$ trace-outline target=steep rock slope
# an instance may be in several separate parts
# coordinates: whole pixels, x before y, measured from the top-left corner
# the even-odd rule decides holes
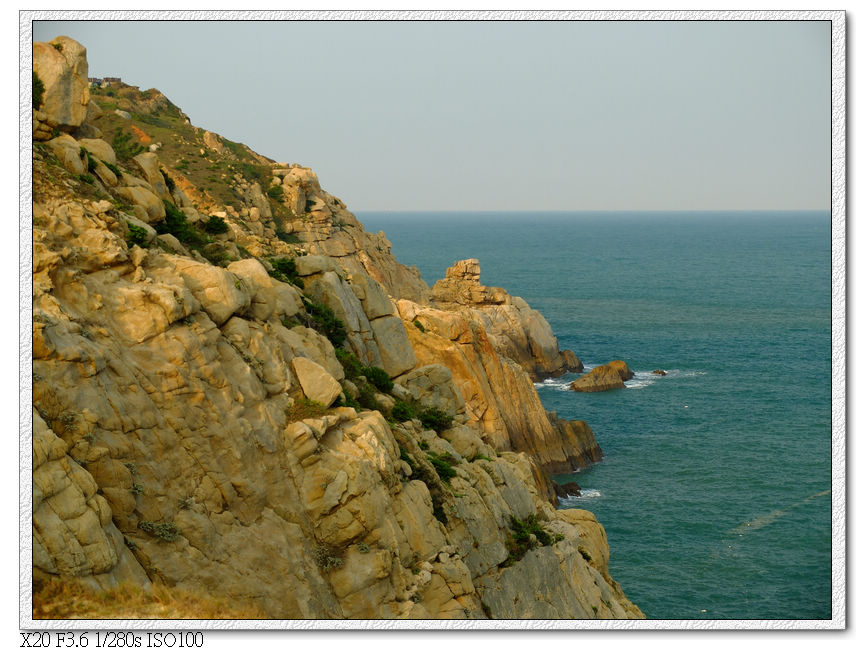
[[[602,526],[585,510],[558,511],[544,467],[584,456],[587,441],[543,411],[524,368],[491,345],[483,326],[471,320],[455,338],[421,332],[412,322],[441,313],[442,324],[461,314],[427,307],[429,291],[416,272],[395,262],[384,235],[369,235],[339,200],[324,192],[311,170],[266,160],[244,147],[194,127],[162,94],[123,85],[88,89],[84,47],[64,37],[34,47],[34,66],[55,102],[34,109],[33,206],[33,568],[35,588],[49,579],[77,580],[99,589],[130,583],[205,591],[280,618],[548,618],[641,617],[608,572],[609,551]],[[456,360],[450,348],[461,336],[472,355]],[[511,392],[516,411],[485,398]],[[469,380],[487,382],[477,392],[466,391]],[[520,425],[520,412],[531,413],[532,426]],[[420,313],[406,314],[398,298]],[[85,112],[55,108],[81,105]]]

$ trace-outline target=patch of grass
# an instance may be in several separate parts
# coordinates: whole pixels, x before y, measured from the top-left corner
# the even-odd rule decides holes
[[[285,411],[288,422],[293,422],[309,418],[315,418],[323,416],[327,411],[327,407],[321,403],[304,397],[296,399],[292,405]]]
[[[590,554],[587,549],[583,546],[578,546],[578,550],[581,556],[588,562],[592,562],[592,558]]]
[[[272,185],[266,190],[266,195],[270,198],[276,200],[281,200],[284,196],[284,191],[281,185]]]
[[[413,322],[413,324],[419,331],[424,332],[426,331],[424,326],[423,325],[419,320],[415,319]]]
[[[91,185],[95,184],[95,180],[93,176],[89,174],[79,174],[74,177],[80,181]]]

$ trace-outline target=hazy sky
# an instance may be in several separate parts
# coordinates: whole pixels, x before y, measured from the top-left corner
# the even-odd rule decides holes
[[[325,189],[344,200],[351,210],[606,210],[829,209],[830,203],[831,96],[829,22],[87,22],[34,22],[34,40],[47,40],[64,33],[87,47],[91,76],[116,76],[143,89],[157,87],[190,116],[192,123],[244,144],[273,159],[312,166]]]

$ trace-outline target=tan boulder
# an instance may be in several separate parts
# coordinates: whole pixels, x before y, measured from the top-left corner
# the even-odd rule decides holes
[[[634,374],[623,361],[617,360],[595,368],[570,384],[571,390],[582,392],[597,392],[626,387],[624,381],[633,378]]]
[[[67,134],[63,134],[48,141],[48,146],[66,170],[75,175],[87,173],[87,164],[86,160],[81,153],[81,145],[72,137]]]
[[[154,153],[147,152],[136,155],[131,162],[139,169],[153,190],[160,199],[170,199],[171,196],[164,178],[160,170],[158,156]]]
[[[440,364],[431,364],[414,369],[397,378],[394,383],[404,389],[409,398],[428,407],[434,407],[443,411],[452,417],[465,414],[465,401],[459,390],[454,383],[451,371],[446,367]]]
[[[342,388],[337,380],[332,377],[323,367],[311,360],[303,357],[295,357],[290,363],[306,397],[329,407],[342,392]]]
[[[113,165],[117,162],[115,152],[109,143],[101,139],[91,139],[83,138],[78,141],[80,145],[86,149],[90,154],[98,159]]]
[[[213,321],[219,326],[235,313],[241,313],[249,307],[251,300],[249,288],[230,271],[204,263],[181,258],[174,258],[173,262],[176,270],[182,277],[189,289]]]
[[[395,377],[413,368],[418,362],[407,336],[405,327],[400,319],[394,316],[385,316],[371,321],[372,330],[381,358],[381,366],[391,377]]]
[[[224,149],[222,142],[218,136],[206,130],[203,134],[203,139],[205,146],[214,151],[218,153],[222,153]]]
[[[276,301],[276,295],[273,288],[274,282],[258,259],[250,258],[233,262],[227,266],[228,270],[244,280],[250,288],[251,294],[250,315],[254,318],[260,320],[267,320],[274,312]]]
[[[166,214],[164,205],[159,197],[148,187],[137,185],[133,186],[118,187],[115,191],[118,195],[134,205],[142,208],[142,216],[148,223],[152,223],[160,221],[164,219]],[[125,179],[129,175],[124,175]]]
[[[33,67],[44,85],[43,105],[39,109],[56,121],[58,128],[69,131],[81,126],[87,114],[87,107],[90,99],[86,50],[81,44],[66,36],[59,36],[49,42],[37,42],[33,44]]]

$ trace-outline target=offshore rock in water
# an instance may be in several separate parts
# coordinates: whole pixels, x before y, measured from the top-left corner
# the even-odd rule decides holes
[[[578,497],[581,495],[581,487],[575,482],[571,481],[566,483],[561,484],[555,483],[554,486],[557,498]]]
[[[622,360],[616,360],[607,364],[599,366],[570,384],[570,389],[579,392],[597,392],[626,387],[624,381],[631,379],[634,375],[633,371]]]

